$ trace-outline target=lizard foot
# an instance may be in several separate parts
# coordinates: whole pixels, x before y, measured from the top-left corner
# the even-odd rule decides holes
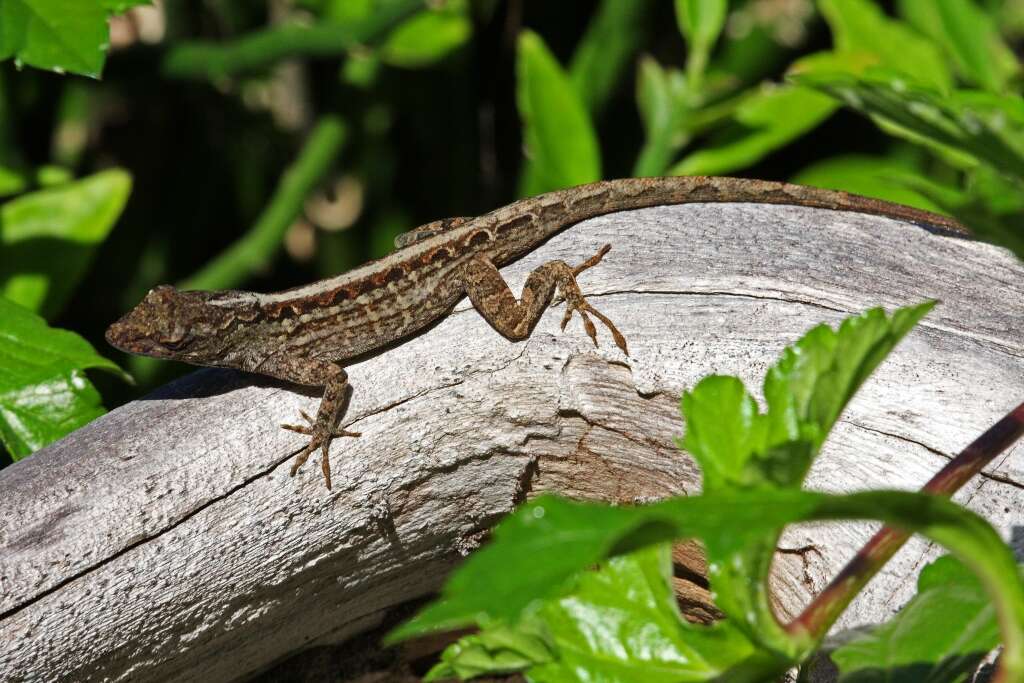
[[[301,417],[307,422],[308,426],[303,425],[281,424],[282,428],[302,434],[310,436],[310,441],[296,457],[290,472],[291,476],[295,475],[297,471],[317,448],[322,448],[322,469],[327,488],[331,490],[331,478],[329,458],[329,446],[334,437],[359,437],[362,433],[339,429],[334,429],[328,432],[317,427],[315,420],[306,413],[300,410]]]
[[[616,344],[628,357],[629,353],[626,340],[611,320],[588,303],[582,295],[576,282],[562,283],[562,293],[567,304],[565,313],[561,322],[562,331],[571,319],[574,312],[578,312],[582,319],[586,333],[597,347],[596,327],[587,314],[591,314],[600,320],[611,333]],[[612,247],[606,243],[596,254],[586,261],[573,269],[574,276],[598,264]]]

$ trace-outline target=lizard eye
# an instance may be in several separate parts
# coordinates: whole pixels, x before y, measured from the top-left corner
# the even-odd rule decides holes
[[[187,328],[180,323],[176,323],[169,333],[160,340],[160,343],[166,348],[172,351],[180,349],[184,344],[187,338]]]

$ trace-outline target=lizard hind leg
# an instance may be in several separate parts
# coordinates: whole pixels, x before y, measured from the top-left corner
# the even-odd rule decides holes
[[[563,330],[574,312],[579,312],[586,332],[597,347],[596,329],[588,314],[592,314],[607,327],[618,347],[628,356],[627,342],[612,321],[587,302],[576,281],[576,276],[599,263],[611,247],[606,244],[593,256],[574,268],[562,261],[550,261],[535,269],[529,276],[523,288],[521,298],[517,300],[493,263],[485,257],[478,257],[468,262],[461,273],[463,287],[478,312],[503,335],[513,340],[521,340],[528,336],[557,291],[566,300],[567,308],[561,325]]]

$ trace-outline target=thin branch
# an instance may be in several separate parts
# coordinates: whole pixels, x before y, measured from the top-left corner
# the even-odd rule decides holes
[[[852,600],[909,538],[910,534],[902,530],[887,526],[876,533],[821,593],[816,596],[800,615],[784,627],[790,634],[818,642],[823,637]],[[981,435],[943,468],[921,490],[935,495],[950,497],[997,456],[1024,435],[1024,403],[1021,403]]]

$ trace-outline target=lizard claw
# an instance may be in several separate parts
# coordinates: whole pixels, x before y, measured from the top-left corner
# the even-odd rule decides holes
[[[581,298],[578,302],[570,299],[560,327],[564,330],[572,316],[573,312],[579,312],[584,324],[585,331],[597,347],[599,346],[596,335],[596,329],[594,323],[589,319],[588,313],[598,318],[610,332],[617,346],[625,355],[629,355],[627,343],[624,337],[611,320]]]
[[[280,427],[284,429],[306,435],[312,435],[312,426],[315,424],[313,419],[304,411],[300,410],[299,412],[301,417],[306,421],[309,426],[305,426],[288,424],[281,424]]]
[[[604,256],[611,250],[611,244],[605,244],[600,248],[596,254],[575,268],[573,269],[574,275],[578,275],[584,271],[600,263]]]
[[[329,454],[330,441],[337,437],[360,437],[362,433],[341,429],[333,429],[326,434],[316,426],[315,422],[306,412],[300,411],[300,415],[305,419],[310,426],[283,424],[279,426],[285,429],[311,436],[310,441],[296,456],[289,474],[294,477],[298,470],[308,459],[313,452],[319,447],[322,452],[321,466],[326,485],[329,491],[332,487]]]
[[[596,329],[588,314],[591,314],[598,318],[611,333],[616,344],[625,355],[629,355],[627,344],[625,339],[611,320],[588,304],[573,281],[571,289],[563,292],[567,305],[561,324],[561,329],[564,330],[574,312],[578,312],[582,319],[586,333],[598,348]],[[598,264],[611,248],[611,245],[607,244],[600,248],[596,254],[580,265],[573,269],[573,274],[578,275],[585,270]]]

